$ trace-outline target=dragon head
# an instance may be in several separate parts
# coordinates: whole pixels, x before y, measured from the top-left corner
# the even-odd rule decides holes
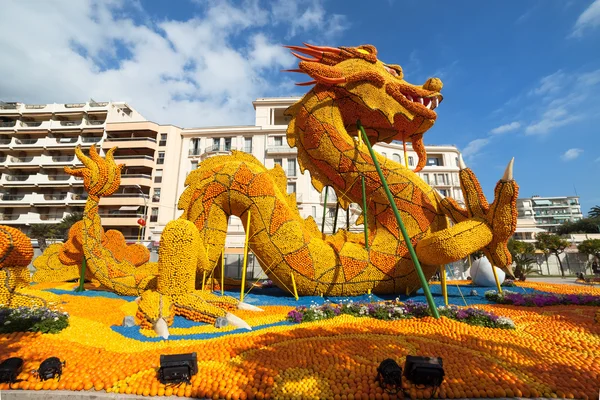
[[[385,63],[377,59],[377,51],[374,46],[366,45],[355,47],[324,47],[305,44],[306,47],[294,46],[285,46],[293,50],[292,54],[300,59],[299,68],[287,71],[307,73],[313,80],[298,84],[302,86],[315,84],[313,91],[319,93],[335,92],[336,103],[339,109],[347,132],[352,135],[356,135],[356,122],[360,120],[372,143],[399,140],[411,143],[419,158],[415,171],[419,171],[426,165],[426,153],[422,139],[423,135],[435,122],[437,115],[434,110],[442,100],[441,94],[442,82],[437,78],[430,78],[422,85],[413,85],[403,80],[403,72],[401,66]],[[296,53],[301,52],[312,57]]]

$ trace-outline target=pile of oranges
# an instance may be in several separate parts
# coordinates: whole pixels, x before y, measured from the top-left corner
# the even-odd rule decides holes
[[[431,318],[391,321],[357,318],[347,315],[311,323],[281,325],[258,329],[263,324],[281,320],[291,308],[280,306],[264,306],[266,316],[254,313],[260,321],[252,322],[250,314],[241,316],[252,323],[256,330],[245,333],[235,333],[211,339],[191,339],[177,341],[141,342],[121,336],[109,327],[119,323],[130,308],[124,300],[98,297],[84,298],[64,295],[64,308],[70,315],[70,326],[58,334],[17,333],[0,336],[0,360],[16,355],[27,361],[16,387],[31,390],[83,390],[142,395],[171,395],[201,398],[250,399],[300,398],[317,399],[387,399],[397,396],[385,393],[376,381],[377,367],[384,359],[392,357],[402,366],[407,355],[441,356],[446,376],[436,398],[528,397],[597,398],[600,370],[600,325],[594,322],[595,308],[582,306],[520,307],[501,305],[486,305],[481,308],[514,319],[516,330],[493,329],[468,325],[444,318],[437,320]],[[198,371],[189,384],[166,386],[157,380],[160,354],[178,354],[197,351]],[[42,382],[28,373],[51,355],[67,361],[62,379]],[[404,390],[410,398],[429,398],[434,396],[432,390],[403,381]],[[190,328],[174,328],[184,335],[198,333]],[[101,309],[110,309],[111,313],[103,316]],[[0,390],[8,389],[7,384],[0,384]],[[209,331],[219,331],[211,326]]]

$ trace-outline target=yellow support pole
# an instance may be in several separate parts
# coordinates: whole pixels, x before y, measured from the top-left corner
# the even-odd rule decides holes
[[[252,210],[248,209],[247,218],[247,222],[245,236],[244,256],[242,274],[242,278],[240,294],[240,302],[243,302],[244,298],[245,289],[246,275],[247,262],[248,254],[248,248],[249,236],[251,216],[251,211]]]
[[[222,251],[221,274],[221,294],[224,295],[224,281],[225,267],[224,252],[224,248]]]
[[[206,271],[203,271],[202,285],[201,290],[204,291],[205,287]]]
[[[297,289],[293,272],[290,273],[291,277],[291,278],[293,289],[295,299],[297,302],[299,298],[298,296]]]
[[[404,156],[405,166],[408,170],[409,165],[408,164],[408,159],[407,154],[406,143],[407,142],[403,141],[403,148]]]
[[[441,282],[442,293],[444,300],[445,305],[448,306],[448,295],[447,286],[446,271],[445,264],[444,266],[440,266],[440,270]]]
[[[498,278],[495,266],[492,265],[492,269],[493,273],[496,283],[499,295],[500,294],[502,294],[502,290],[501,285]]]

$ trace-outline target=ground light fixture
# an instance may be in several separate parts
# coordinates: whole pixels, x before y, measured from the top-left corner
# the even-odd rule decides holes
[[[66,361],[62,361],[57,357],[49,357],[41,363],[37,371],[34,371],[42,381],[58,377],[59,382],[62,375],[62,368],[66,365]]]
[[[444,380],[445,373],[443,367],[443,362],[441,357],[427,357],[407,355],[404,367],[404,376],[414,384],[421,385],[432,386],[437,390]]]
[[[388,393],[394,394],[401,390],[402,386],[402,369],[395,360],[390,358],[383,360],[377,369],[377,380],[379,384],[384,391]]]
[[[159,381],[164,384],[176,384],[184,382],[189,383],[192,376],[193,376],[198,372],[197,355],[196,352],[192,353],[169,355],[160,355],[160,367],[158,373]]]
[[[3,361],[0,365],[0,383],[6,383],[13,384],[18,382],[17,377],[22,370],[24,364],[23,359],[16,357],[12,357]]]

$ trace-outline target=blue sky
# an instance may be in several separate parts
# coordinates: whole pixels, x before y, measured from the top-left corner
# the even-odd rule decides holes
[[[125,100],[150,120],[186,127],[253,124],[252,100],[259,97],[301,95],[304,89],[293,86],[295,77],[279,72],[294,65],[295,61],[281,45],[308,42],[329,46],[371,44],[378,48],[380,59],[403,66],[407,81],[421,84],[430,76],[439,76],[444,82],[444,100],[438,109],[438,121],[425,138],[427,144],[456,144],[464,153],[466,161],[480,179],[488,198],[511,157],[515,157],[515,175],[524,196],[580,195],[584,211],[600,203],[600,106],[600,0],[528,0],[429,2],[416,0],[360,1],[175,1],[16,1],[4,1],[0,18],[0,50],[3,55],[0,65],[0,100],[32,103]]]

